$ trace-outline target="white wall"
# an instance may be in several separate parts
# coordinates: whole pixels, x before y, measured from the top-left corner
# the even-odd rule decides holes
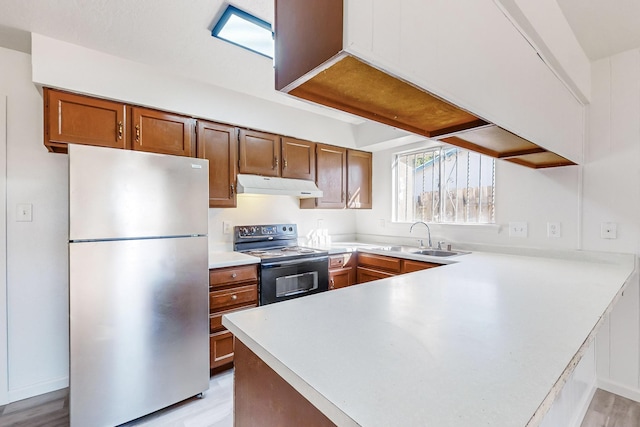
[[[7,275],[6,262],[6,189],[7,182],[6,169],[7,163],[6,159],[7,151],[6,137],[7,132],[6,121],[6,96],[0,92],[0,197],[0,343],[7,343],[7,294],[6,279]],[[6,368],[8,365],[8,353],[6,345],[0,344],[0,406],[8,402],[8,371]]]
[[[299,209],[299,202],[297,198],[286,196],[275,196],[240,194],[238,198],[237,208],[228,209],[209,209],[209,244],[211,250],[232,250],[232,234],[223,235],[223,221],[230,222],[232,226],[239,225],[276,223],[297,223],[300,238],[306,235],[314,229],[323,228],[328,229],[329,234],[336,238],[344,240],[353,240],[355,236],[355,211],[351,210],[314,209],[308,210]]]
[[[509,246],[532,247],[552,247],[558,249],[575,249],[579,247],[580,191],[580,167],[555,168],[543,170],[534,170],[504,161],[496,161],[496,226],[431,225],[432,241],[445,240],[452,243],[454,247],[460,242]],[[392,236],[398,236],[414,240],[427,235],[424,229],[415,230],[413,235],[409,234],[410,223],[392,223],[393,191],[392,165],[395,151],[426,147],[430,144],[424,142],[374,153],[373,178],[373,187],[375,191],[372,210],[357,211],[357,234],[362,235],[370,235],[375,239],[385,239]],[[513,238],[508,236],[508,225],[509,221],[527,221],[529,238]],[[560,238],[547,238],[547,222],[560,222],[562,226],[562,234]]]
[[[13,401],[67,386],[68,366],[68,340],[67,241],[68,237],[67,182],[67,157],[48,154],[43,145],[42,97],[31,80],[31,59],[28,55],[0,47],[0,67],[2,74],[0,93],[7,94],[7,232],[6,243],[7,247],[8,359],[9,400]],[[33,207],[33,222],[16,222],[16,208],[18,203],[30,203]],[[0,346],[4,346],[6,341],[0,341]]]

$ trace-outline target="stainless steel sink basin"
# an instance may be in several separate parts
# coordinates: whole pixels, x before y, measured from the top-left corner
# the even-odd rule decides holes
[[[414,254],[430,256],[443,257],[447,257],[456,255],[460,254],[460,252],[456,252],[443,250],[431,249],[421,249],[423,250],[419,250],[410,252],[410,253]]]

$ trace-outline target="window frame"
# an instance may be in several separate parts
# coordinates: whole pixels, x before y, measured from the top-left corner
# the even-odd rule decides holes
[[[391,222],[398,224],[404,223],[409,224],[416,221],[425,221],[431,224],[442,226],[483,227],[489,227],[493,228],[497,226],[496,217],[496,159],[473,151],[458,147],[443,144],[419,148],[400,152],[396,152],[392,154],[392,184],[391,188],[392,194],[392,203]],[[491,199],[490,222],[479,222],[480,213],[476,214],[476,221],[469,221],[468,216],[462,221],[442,221],[446,216],[446,203],[443,203],[443,195],[446,194],[446,175],[447,171],[444,165],[447,158],[445,154],[448,149],[469,153],[468,155],[478,155],[481,159],[485,158],[491,161],[492,168],[491,179]],[[433,157],[438,159],[438,182],[437,186],[438,198],[438,217],[436,221],[432,219],[428,221],[414,218],[416,203],[412,195],[412,206],[414,210],[411,215],[411,219],[407,219],[399,220],[399,203],[398,199],[400,195],[399,180],[399,158],[414,155],[426,154],[428,153],[434,153]],[[466,170],[466,176],[469,177],[469,164],[467,161]],[[481,196],[478,200],[478,205],[481,206],[482,200]],[[479,176],[482,171],[480,162]],[[411,179],[415,179],[415,172]],[[479,186],[470,188],[482,188]],[[432,184],[432,188],[437,187]]]

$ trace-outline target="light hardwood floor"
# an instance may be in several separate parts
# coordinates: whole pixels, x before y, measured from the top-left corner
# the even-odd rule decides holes
[[[209,390],[205,392],[203,399],[193,398],[122,425],[122,427],[233,427],[233,371],[231,370],[211,377]],[[68,388],[58,391],[12,403],[5,406],[0,406],[0,427],[69,427]]]
[[[233,427],[233,371],[228,371],[210,378],[210,388],[202,399],[192,398],[157,412],[122,425],[122,427]],[[0,427],[67,427],[69,423],[68,402],[68,388],[0,407]],[[597,390],[583,421],[581,427],[640,427],[640,403],[629,400],[601,390]]]
[[[607,392],[600,389],[598,389],[594,395],[585,417],[580,427],[640,427],[640,403]]]

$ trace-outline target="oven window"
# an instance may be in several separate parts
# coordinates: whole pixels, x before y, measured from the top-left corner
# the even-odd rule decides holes
[[[276,297],[282,297],[310,291],[318,288],[318,272],[316,271],[276,278]]]

